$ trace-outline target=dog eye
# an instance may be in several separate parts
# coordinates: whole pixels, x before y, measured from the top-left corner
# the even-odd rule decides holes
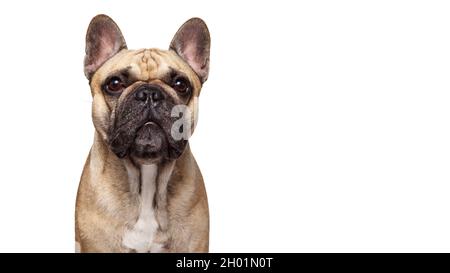
[[[110,78],[106,84],[106,90],[110,92],[115,93],[121,91],[125,88],[125,85],[121,78],[117,77],[112,77],[111,80]]]
[[[176,77],[173,82],[172,87],[173,88],[178,92],[181,93],[187,93],[189,90],[190,92],[190,86],[187,80],[188,79],[186,79],[182,77]]]

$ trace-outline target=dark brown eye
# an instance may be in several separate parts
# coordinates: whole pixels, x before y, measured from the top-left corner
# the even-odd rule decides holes
[[[125,87],[125,85],[121,79],[122,78],[117,77],[113,77],[109,79],[106,84],[106,90],[110,92],[114,93],[122,91]]]
[[[182,77],[176,77],[173,82],[172,88],[173,87],[177,92],[182,93],[186,93],[190,91],[190,86],[188,80]]]

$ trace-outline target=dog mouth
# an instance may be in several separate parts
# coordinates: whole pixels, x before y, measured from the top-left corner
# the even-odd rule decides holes
[[[141,158],[153,158],[161,156],[167,149],[168,141],[165,133],[162,127],[157,123],[153,121],[147,121],[144,125],[137,129],[135,138],[131,150],[132,155]]]

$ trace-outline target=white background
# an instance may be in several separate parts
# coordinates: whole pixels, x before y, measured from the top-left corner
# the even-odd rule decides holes
[[[167,48],[174,33],[183,22],[193,16],[202,17],[208,24],[212,37],[211,72],[200,97],[200,120],[190,144],[204,175],[209,197],[211,220],[210,251],[218,252],[449,252],[450,247],[450,6],[444,1],[220,1],[40,1],[2,1],[0,5],[0,154],[0,252],[72,252],[74,248],[74,203],[81,170],[93,139],[93,126],[90,117],[91,98],[87,81],[83,76],[84,37],[90,18],[99,13],[107,13],[119,24],[130,48],[154,47]]]

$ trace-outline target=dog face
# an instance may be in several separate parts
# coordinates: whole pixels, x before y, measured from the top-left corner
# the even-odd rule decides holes
[[[198,99],[202,85],[208,77],[210,39],[209,32],[204,22],[198,18],[189,19],[176,33],[168,50],[150,49],[128,50],[124,39],[117,25],[107,15],[98,15],[92,19],[87,32],[86,41],[85,73],[90,82],[91,91],[93,98],[92,115],[95,128],[112,151],[120,158],[129,156],[136,161],[146,164],[178,158],[182,153],[196,124]]]

